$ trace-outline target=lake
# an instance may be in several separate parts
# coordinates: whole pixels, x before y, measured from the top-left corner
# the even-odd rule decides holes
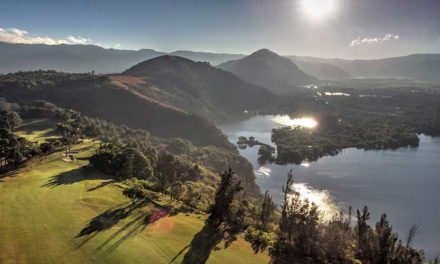
[[[404,241],[411,226],[415,224],[419,226],[419,232],[415,239],[415,246],[425,249],[428,259],[440,254],[440,212],[439,208],[440,198],[440,139],[421,135],[419,148],[402,148],[395,150],[366,151],[353,148],[344,149],[339,155],[324,157],[315,162],[305,162],[300,165],[291,164],[287,165],[268,164],[260,166],[257,160],[257,154],[259,146],[239,150],[241,155],[245,157],[253,164],[256,176],[256,180],[262,191],[268,190],[276,201],[281,201],[281,186],[285,183],[288,170],[293,169],[295,181],[294,187],[301,195],[318,204],[325,215],[329,215],[342,209],[347,211],[348,206],[361,209],[366,204],[371,212],[371,225],[375,224],[383,212],[387,214],[395,230]],[[256,140],[273,145],[271,141],[271,129],[287,125],[303,125],[309,127],[316,125],[313,119],[303,117],[291,120],[288,116],[272,115],[266,116],[255,116],[246,120],[220,125],[219,127],[232,143],[236,143],[239,136],[253,136]]]

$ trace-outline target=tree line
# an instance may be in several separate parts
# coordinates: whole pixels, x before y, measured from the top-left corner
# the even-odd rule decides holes
[[[222,180],[217,189],[215,202],[211,210],[207,221],[214,221],[219,224],[228,225],[240,223],[240,232],[245,232],[245,237],[252,245],[255,252],[268,250],[271,257],[271,263],[354,263],[387,264],[401,264],[424,263],[424,251],[413,247],[413,242],[418,229],[415,225],[410,229],[406,238],[402,240],[394,230],[385,213],[374,226],[370,225],[370,213],[368,207],[356,211],[355,216],[350,207],[347,214],[340,213],[335,215],[328,221],[324,221],[317,205],[305,200],[293,189],[294,178],[292,170],[288,173],[286,183],[282,188],[284,197],[279,211],[267,191],[259,204],[251,210],[242,211],[243,214],[237,215],[237,205],[231,197],[240,197],[236,195],[240,190],[239,184],[233,180],[233,173],[230,169],[222,173]],[[437,258],[430,263],[439,263]]]
[[[47,144],[38,144],[29,141],[22,137],[17,136],[15,133],[16,128],[22,123],[21,115],[13,110],[10,104],[4,100],[0,100],[0,170],[4,172],[5,171],[16,168],[22,164],[27,160],[38,155],[44,155],[50,151]]]

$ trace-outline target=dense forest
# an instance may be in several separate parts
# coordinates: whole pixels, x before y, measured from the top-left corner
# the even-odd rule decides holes
[[[419,143],[418,134],[436,136],[440,135],[440,90],[423,88],[390,88],[374,89],[358,88],[346,89],[327,87],[314,90],[305,91],[301,98],[289,99],[285,107],[280,106],[281,112],[291,113],[291,116],[313,116],[319,124],[315,128],[292,127],[280,127],[272,130],[272,141],[276,146],[276,156],[270,155],[275,153],[266,147],[258,151],[266,157],[260,156],[261,161],[274,161],[281,164],[290,163],[300,163],[305,160],[314,161],[323,156],[338,154],[342,149],[354,147],[367,150],[394,149],[402,147],[417,147]],[[291,105],[291,100],[295,102]]]
[[[299,127],[292,128],[288,127],[273,129],[272,134],[272,141],[277,145],[277,162],[282,163],[286,163],[291,162],[300,163],[304,160],[314,161],[323,156],[328,155],[334,155],[344,148],[354,147],[368,150],[371,149],[394,149],[400,147],[417,147],[419,143],[419,139],[415,131],[403,125],[398,124],[391,118],[375,115],[367,115],[359,112],[358,117],[353,110],[348,118],[344,119],[333,116],[327,116],[319,119],[320,125],[314,129],[310,129]]]
[[[213,145],[223,147],[231,146],[224,135],[210,122],[200,117],[161,103],[113,83],[108,76],[89,74],[73,74],[50,71],[37,71],[35,72],[21,72],[12,74],[0,75],[0,96],[12,102],[23,103],[35,100],[44,100],[66,108],[78,111],[85,115],[102,119],[121,125],[126,125],[133,128],[148,130],[151,134],[169,138],[177,137],[184,138],[199,146]]]
[[[46,153],[48,148],[44,145],[38,146],[21,137],[17,136],[14,132],[17,126],[21,124],[22,120],[19,114],[13,111],[10,104],[1,99],[0,104],[0,170],[3,172],[7,170],[14,169],[30,158],[37,155],[41,152]]]

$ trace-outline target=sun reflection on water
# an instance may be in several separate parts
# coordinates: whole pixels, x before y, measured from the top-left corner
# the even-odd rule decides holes
[[[310,167],[310,163],[308,162],[303,162],[299,165],[306,168]]]
[[[256,176],[259,177],[270,177],[271,175],[272,170],[271,169],[267,167],[262,166],[257,170],[255,172]]]
[[[301,199],[306,200],[317,205],[324,221],[330,220],[335,214],[339,211],[337,207],[334,203],[330,193],[325,190],[320,190],[314,189],[305,183],[294,183],[293,186],[293,190],[298,193]]]
[[[309,128],[313,128],[317,126],[318,122],[314,119],[309,117],[293,118],[295,119],[290,118],[288,115],[279,115],[274,117],[273,116],[273,121],[277,123],[285,126],[289,126],[293,127],[297,126]]]

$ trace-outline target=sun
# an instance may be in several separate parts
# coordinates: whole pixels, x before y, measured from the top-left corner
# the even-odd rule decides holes
[[[335,0],[300,0],[302,1],[302,5],[303,11],[308,17],[315,19],[319,19],[324,18],[328,16],[334,12],[335,6]]]

